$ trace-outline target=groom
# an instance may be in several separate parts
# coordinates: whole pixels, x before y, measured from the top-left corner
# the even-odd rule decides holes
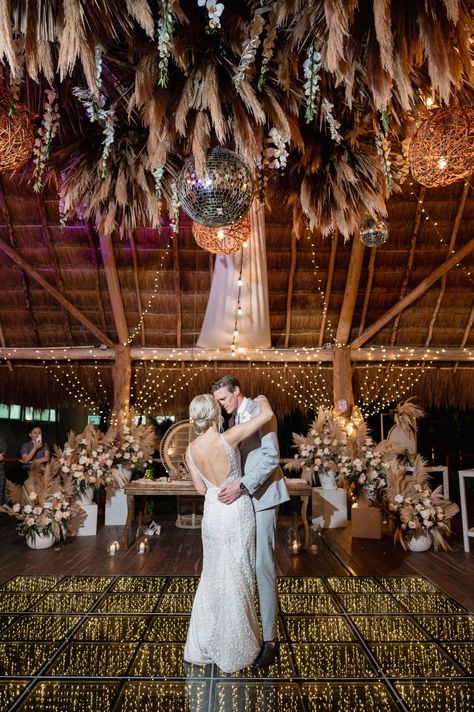
[[[249,438],[240,445],[243,475],[240,483],[229,483],[221,488],[218,500],[229,505],[241,496],[251,496],[256,517],[256,572],[264,643],[255,664],[260,667],[266,667],[272,663],[279,649],[279,642],[277,636],[277,597],[276,572],[274,554],[276,521],[278,505],[290,499],[279,463],[279,449],[276,432],[276,420],[274,417],[267,427]],[[260,412],[258,403],[244,396],[238,380],[227,374],[214,382],[211,389],[215,397],[223,409],[232,416],[229,423],[231,426],[250,419]]]

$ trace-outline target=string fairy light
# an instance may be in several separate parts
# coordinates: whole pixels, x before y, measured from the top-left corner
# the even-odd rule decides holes
[[[313,269],[313,274],[316,279],[316,289],[320,296],[322,307],[322,319],[325,323],[331,340],[335,341],[335,329],[328,315],[328,304],[327,304],[321,278],[319,272],[320,268],[316,261],[317,254],[315,245],[313,241],[313,235],[308,225],[306,227],[306,236],[311,248],[311,262]]]
[[[164,249],[161,254],[159,266],[155,273],[153,282],[152,293],[147,303],[146,307],[142,312],[138,323],[134,329],[130,332],[128,340],[122,345],[126,346],[130,345],[141,331],[144,320],[150,311],[154,300],[158,293],[159,287],[159,278],[163,272],[166,257],[170,257],[171,253],[170,247],[171,247],[173,239],[175,239],[177,234],[170,228],[168,239]]]

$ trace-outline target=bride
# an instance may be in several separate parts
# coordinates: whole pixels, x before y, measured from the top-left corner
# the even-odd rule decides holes
[[[259,654],[261,645],[259,628],[255,605],[255,516],[250,496],[243,494],[229,506],[218,501],[218,494],[220,486],[241,479],[240,454],[236,446],[271,420],[273,413],[267,400],[262,396],[257,397],[261,411],[259,415],[220,434],[219,427],[222,422],[219,405],[212,394],[204,394],[194,398],[188,408],[198,436],[187,448],[186,461],[197,492],[205,495],[204,512],[202,523],[203,567],[200,582],[195,596],[184,654],[185,661],[199,665],[215,662],[223,672],[232,673],[251,664]]]

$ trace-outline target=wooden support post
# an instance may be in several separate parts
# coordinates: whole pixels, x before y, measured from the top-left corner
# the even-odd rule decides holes
[[[115,346],[115,359],[113,369],[114,402],[113,407],[113,419],[119,421],[128,415],[130,400],[131,376],[131,358],[129,346],[121,344]]]
[[[340,314],[336,336],[336,342],[344,345],[348,343],[350,339],[351,328],[356,301],[364,254],[364,245],[357,235],[353,237],[350,261],[349,267],[347,275],[344,296]]]
[[[352,385],[352,374],[350,346],[335,346],[333,353],[333,394],[335,407],[342,413],[350,414],[351,409],[354,404],[354,397]],[[343,400],[346,404],[346,409],[342,405]]]

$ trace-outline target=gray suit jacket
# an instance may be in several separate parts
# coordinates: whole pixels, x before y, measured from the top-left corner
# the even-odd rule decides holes
[[[261,439],[258,432],[244,441],[239,446],[241,455],[243,476],[242,481],[252,497],[254,508],[257,511],[270,508],[289,500],[288,490],[279,463],[280,456],[276,430],[276,419],[274,416],[269,425],[271,431],[264,434]],[[261,411],[258,402],[249,399],[243,412],[255,416]]]

